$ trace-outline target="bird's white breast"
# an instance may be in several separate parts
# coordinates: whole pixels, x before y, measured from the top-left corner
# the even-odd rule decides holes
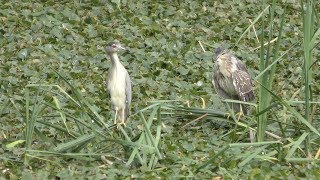
[[[229,57],[225,55],[224,56],[220,56],[217,60],[217,61],[219,68],[219,69],[223,76],[227,78],[227,77],[231,77],[231,73],[236,72],[234,71],[238,70],[237,65],[236,67],[237,62],[236,58],[232,56],[230,57]]]
[[[126,99],[126,95],[125,91],[126,87],[126,79],[125,81],[126,75],[126,71],[124,67],[120,64],[114,64],[115,68],[111,68],[111,71],[109,72],[108,89],[110,93],[111,97],[111,100],[112,104],[116,110],[120,109],[125,108]]]
[[[229,94],[236,94],[236,91],[233,84],[229,82],[232,82],[232,73],[233,73],[238,70],[236,63],[237,63],[235,57],[227,55],[221,55],[217,60],[217,66],[223,78],[221,77],[218,81],[219,85]]]

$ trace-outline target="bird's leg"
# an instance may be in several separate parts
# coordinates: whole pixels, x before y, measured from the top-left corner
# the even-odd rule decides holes
[[[117,124],[117,121],[118,109],[116,109],[115,112],[114,124]]]
[[[124,115],[125,117],[125,108],[121,109],[121,123],[119,123],[124,125],[125,128],[126,126],[125,119]]]
[[[251,129],[250,128],[249,134],[249,138],[251,143],[255,142],[255,132]],[[240,117],[245,115],[243,112],[243,107],[244,106],[240,105],[240,110],[238,114],[237,112],[238,116],[238,122],[240,119]]]
[[[230,118],[231,114],[230,113],[226,113],[223,115],[227,117],[228,120]]]
[[[202,109],[205,109],[206,105],[206,103],[204,99],[205,98],[200,97],[202,101]]]
[[[244,116],[242,105],[240,103],[240,110],[238,114],[238,121],[239,121],[241,116]]]

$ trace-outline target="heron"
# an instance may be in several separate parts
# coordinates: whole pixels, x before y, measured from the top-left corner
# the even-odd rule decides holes
[[[212,83],[217,94],[223,99],[230,99],[242,101],[246,102],[253,101],[255,98],[253,90],[252,83],[250,76],[246,67],[244,63],[233,54],[230,50],[219,47],[215,51],[215,58],[213,58],[214,63]],[[228,103],[235,112],[244,113],[242,114],[247,115],[248,111],[247,107],[245,105],[237,103]]]
[[[110,68],[108,73],[107,88],[109,92],[111,99],[111,103],[115,111],[114,124],[122,124],[126,127],[126,121],[129,115],[130,111],[130,106],[132,98],[132,91],[131,80],[128,72],[122,64],[118,56],[118,52],[123,51],[123,50],[128,51],[128,49],[124,47],[118,42],[109,42],[105,48],[106,53],[108,54],[111,60],[112,64],[111,68]]]

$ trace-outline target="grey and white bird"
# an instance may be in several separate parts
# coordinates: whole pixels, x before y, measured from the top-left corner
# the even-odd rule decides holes
[[[115,112],[114,124],[120,123],[126,125],[126,121],[129,115],[130,111],[130,106],[132,98],[132,93],[131,80],[128,72],[125,68],[121,63],[118,56],[118,52],[122,50],[128,50],[122,46],[119,42],[110,42],[105,48],[106,53],[108,54],[112,62],[112,66],[109,70],[107,84],[107,88],[110,94],[111,99],[111,103]]]
[[[250,76],[246,67],[244,63],[233,54],[229,50],[221,48],[217,48],[215,51],[215,58],[213,58],[214,63],[212,84],[213,83],[216,93],[223,99],[229,99],[243,101],[245,102],[252,101],[255,99],[253,91],[252,82]],[[228,103],[234,111],[242,113],[246,115],[248,111],[247,107],[245,105],[237,103]]]

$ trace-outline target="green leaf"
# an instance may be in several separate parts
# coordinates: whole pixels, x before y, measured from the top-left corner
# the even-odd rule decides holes
[[[18,140],[16,141],[15,141],[6,145],[6,148],[10,149],[15,147],[16,146],[25,142],[25,140]]]

